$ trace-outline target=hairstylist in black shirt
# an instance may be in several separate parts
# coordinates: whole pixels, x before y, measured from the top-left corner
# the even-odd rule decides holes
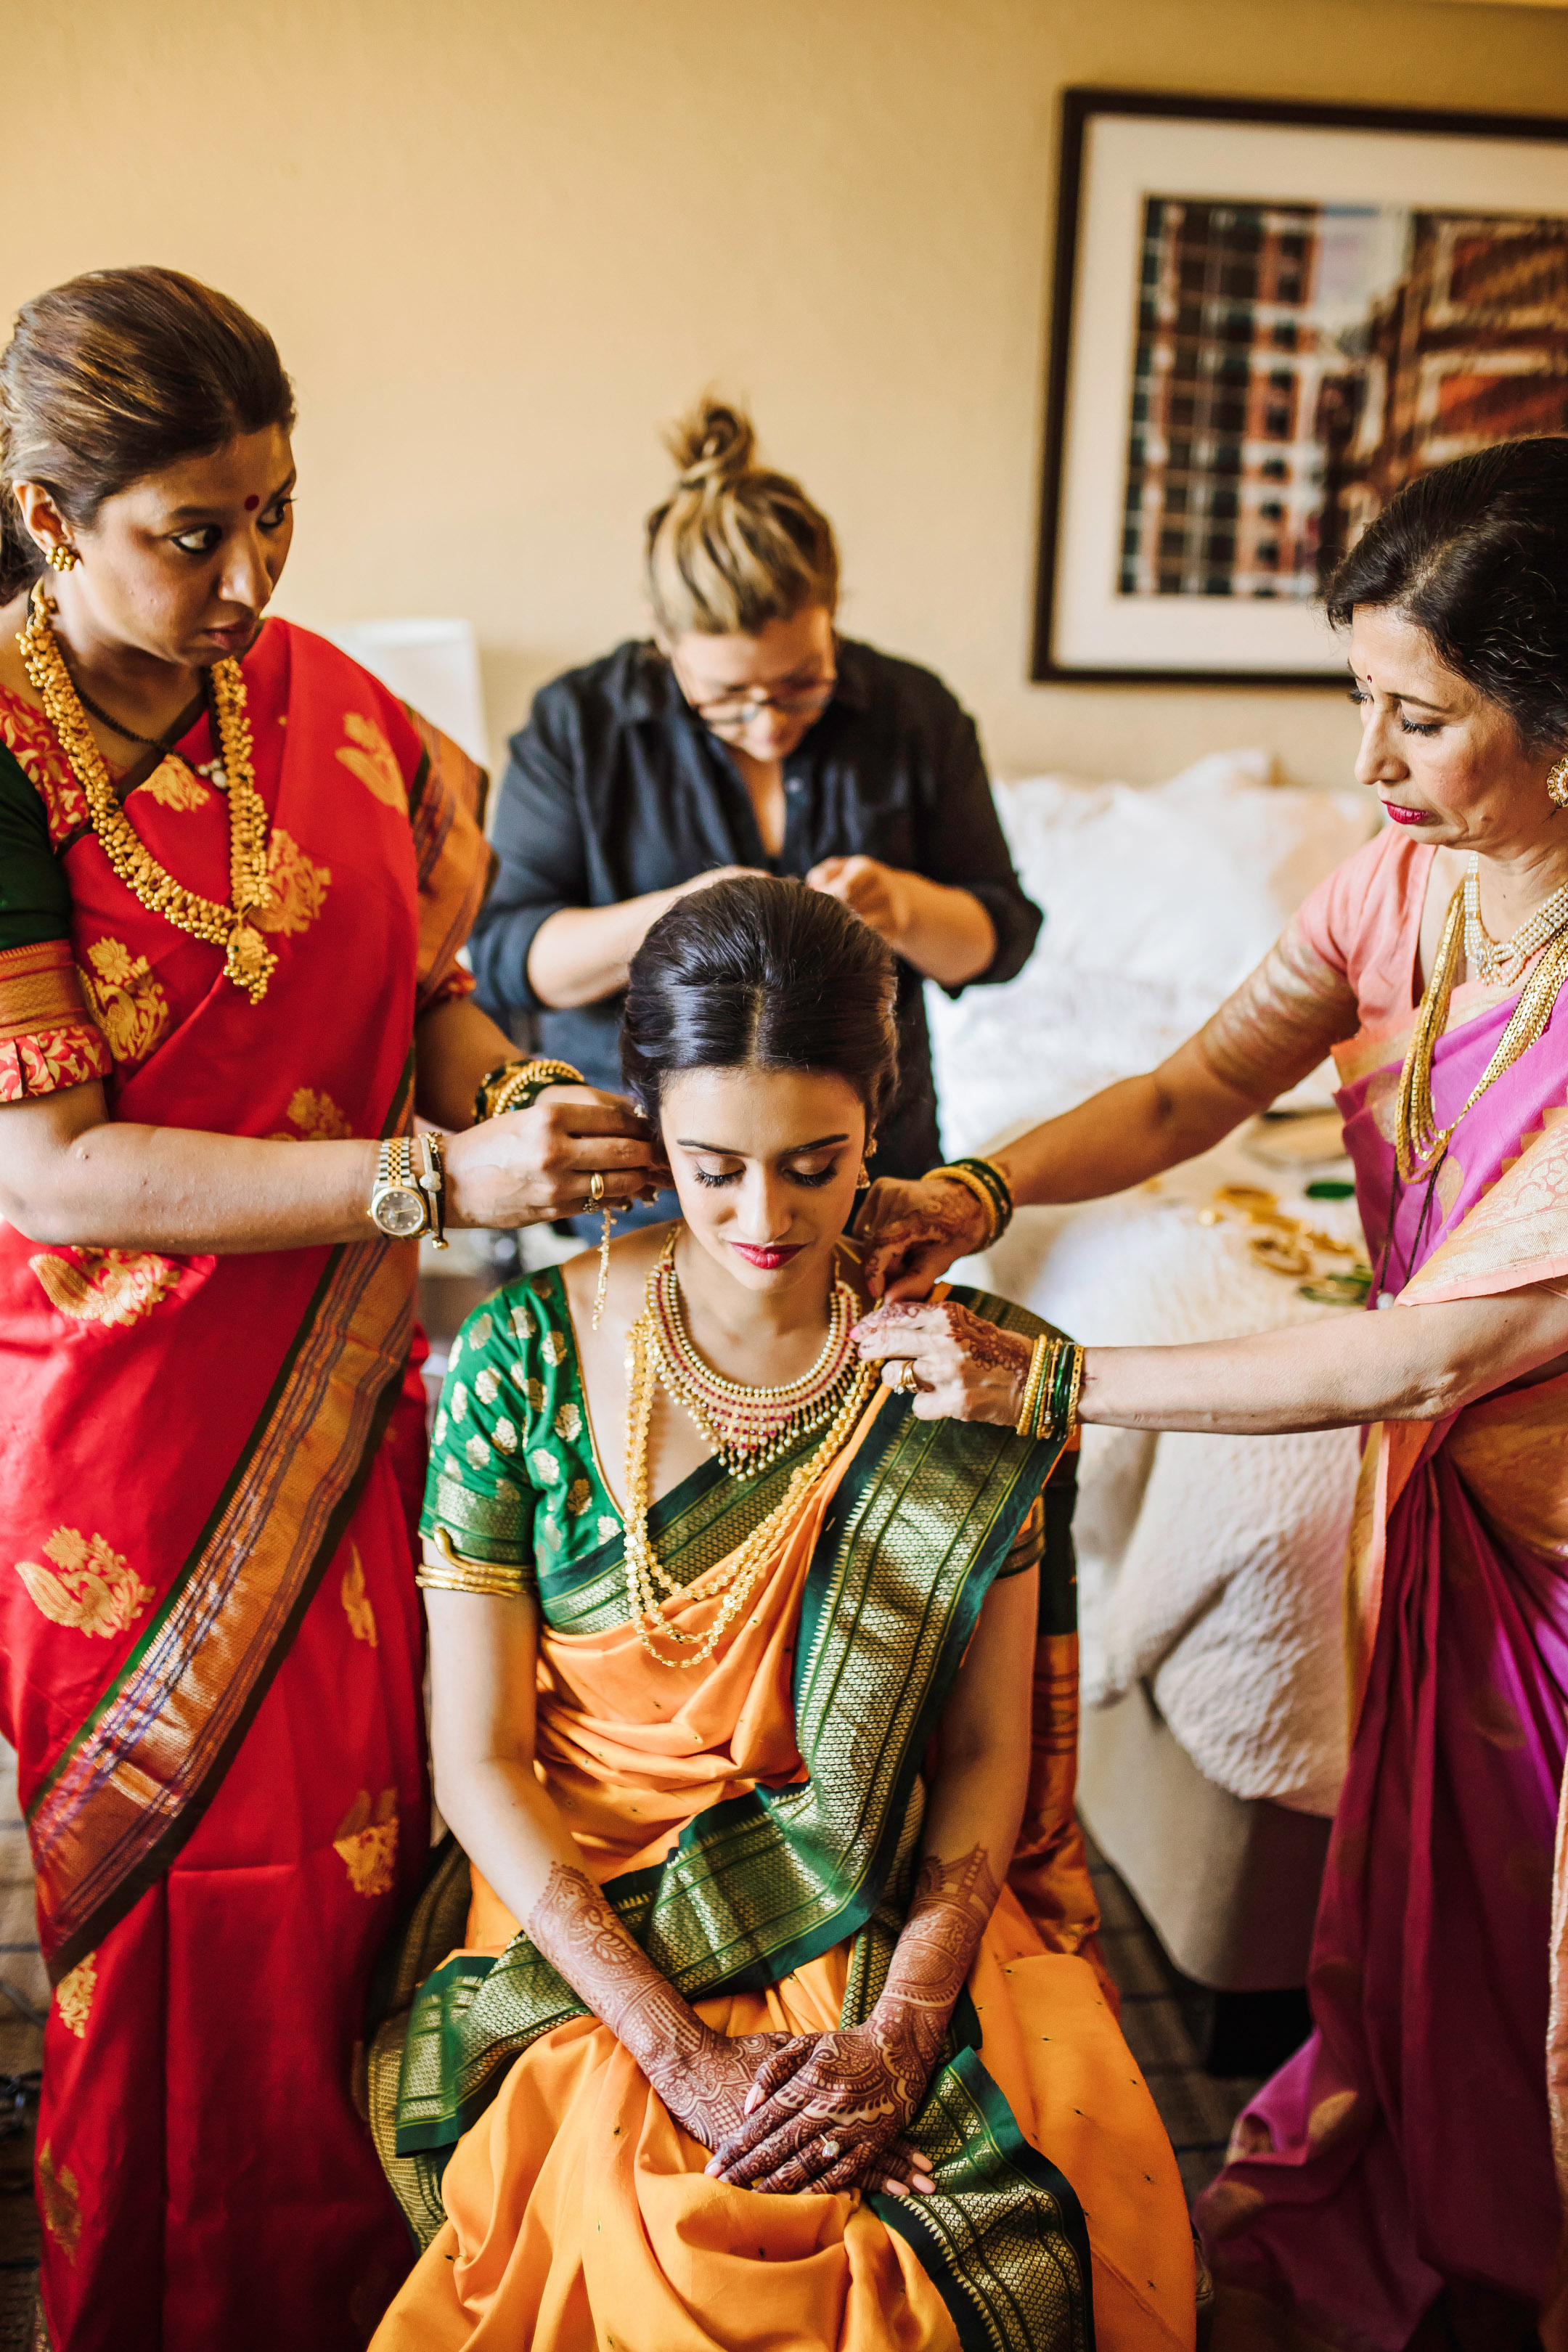
[[[539,1014],[539,1050],[574,1065],[592,1085],[619,1087],[617,1033],[627,964],[652,922],[682,894],[738,867],[797,877],[844,900],[898,951],[901,1091],[879,1138],[877,1174],[916,1177],[941,1159],[921,984],[929,977],[949,990],[1011,979],[1026,962],[1042,918],[1018,885],[997,819],[973,722],[932,673],[836,635],[838,560],[832,527],[794,480],[756,466],[752,425],[732,409],[705,401],[671,438],[680,474],[671,496],[648,517],[647,568],[657,643],[629,642],[540,691],[528,725],[514,737],[493,837],[500,871],[471,939],[480,1004],[500,1019],[516,1008]]]

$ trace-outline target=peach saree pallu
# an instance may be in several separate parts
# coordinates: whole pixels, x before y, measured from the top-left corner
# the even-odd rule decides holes
[[[438,2347],[760,2352],[764,2346],[1043,2352],[1192,2346],[1194,2255],[1173,2156],[1083,1945],[1095,1924],[1080,1847],[1037,1804],[1071,1794],[1060,1668],[1073,1615],[1070,1542],[1039,1502],[1051,1452],[995,1429],[921,1421],[883,1390],[781,1530],[743,1618],[700,1675],[676,1675],[649,1658],[629,1622],[620,1518],[595,1457],[563,1288],[553,1273],[510,1286],[464,1329],[437,1419],[426,1527],[534,1592],[541,1618],[537,1768],[629,1931],[718,2031],[820,2030],[866,2015],[884,1979],[913,1885],[929,1745],[991,1580],[1045,1558],[1041,1687],[1055,1698],[1056,1734],[1041,1740],[1023,1880],[1051,1936],[1005,1890],[912,2135],[933,2161],[938,2192],[928,2200],[859,2194],[763,2196],[706,2178],[707,2152],[677,2126],[636,2066],[449,1847],[390,1955],[370,2067],[373,2128],[425,2252],[381,2328],[375,2352]],[[743,1482],[710,1462],[654,1507],[649,1524],[666,1570],[683,1587],[726,1559],[779,1500],[809,1439]],[[701,1593],[669,1606],[695,1637],[722,1602]],[[1040,1328],[1007,1302],[960,1294],[1010,1327]]]
[[[352,2051],[371,1956],[423,1864],[426,1831],[417,1600],[393,1449],[412,1328],[413,1251],[386,1243],[220,1256],[43,1244],[0,1225],[0,1593],[5,1644],[0,1726],[17,1748],[44,1951],[54,1980],[38,2158],[45,2318],[60,2349],[360,2346],[405,2264],[401,2231],[351,2097]],[[226,974],[223,949],[175,929],[118,879],[80,787],[41,712],[0,697],[0,1098],[16,1101],[98,1076],[115,1120],[297,1140],[397,1132],[410,1119],[412,1027],[421,1007],[468,984],[454,961],[482,887],[481,772],[334,647],[274,620],[242,664],[257,788],[268,813],[269,897],[255,919],[276,962],[258,1002]],[[229,898],[227,782],[205,717],[123,802],[130,825],[167,874],[220,903]]]
[[[1400,2352],[1446,2280],[1534,2309],[1549,2294],[1568,2182],[1568,1985],[1561,1859],[1554,1927],[1553,1879],[1568,1715],[1568,1377],[1509,1386],[1436,1423],[1387,1423],[1369,1431],[1352,1536],[1347,1624],[1355,1732],[1320,1906],[1309,1983],[1316,2032],[1239,2119],[1227,2168],[1199,2205],[1200,2220],[1225,2298],[1253,2311],[1258,2342]],[[1360,1204],[1389,1310],[1568,1282],[1568,1003],[1561,996],[1543,1034],[1458,1118],[1498,1045],[1519,992],[1474,983],[1455,990],[1430,1077],[1437,1126],[1460,1118],[1447,1158],[1403,1186],[1396,1178],[1393,1112],[1411,1025],[1415,947],[1431,853],[1383,835],[1309,902],[1295,947],[1296,980],[1328,995],[1313,956],[1355,980],[1362,1025],[1335,1047]],[[1289,2315],[1293,2332],[1274,2336],[1268,2314]]]

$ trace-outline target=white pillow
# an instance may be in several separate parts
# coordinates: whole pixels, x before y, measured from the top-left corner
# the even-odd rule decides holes
[[[1196,1030],[1266,952],[1304,896],[1374,831],[1379,814],[1373,795],[1270,785],[1271,756],[1261,750],[1212,754],[1164,784],[1144,788],[1045,776],[998,789],[997,805],[1024,887],[1047,917],[1035,952],[1018,979],[1000,988],[971,989],[956,1003],[927,989],[944,1147],[951,1153],[974,1150],[1078,1103],[1101,1086],[1150,1067]]]

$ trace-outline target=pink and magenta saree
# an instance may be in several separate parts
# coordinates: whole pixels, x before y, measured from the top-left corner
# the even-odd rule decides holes
[[[46,2323],[61,2352],[339,2351],[364,2342],[407,2263],[407,2243],[352,2095],[354,2052],[370,1962],[422,1868],[427,1842],[419,1613],[397,1454],[416,1273],[412,1245],[384,1243],[223,1257],[44,1244],[0,1224],[0,1727],[17,1748],[44,1950],[53,1979],[37,2164]],[[297,1141],[402,1131],[410,1123],[413,1028],[419,1010],[468,984],[454,962],[484,884],[480,772],[331,646],[274,620],[244,662],[258,783],[271,818],[272,903],[262,920],[280,961],[259,1005],[223,978],[219,950],[172,929],[115,879],[52,733],[30,704],[0,696],[0,1105],[100,1076],[117,1119]],[[205,718],[125,802],[132,824],[168,871],[214,898],[227,897],[227,817]]]
[[[1349,1642],[1356,1728],[1319,1912],[1309,1983],[1316,2032],[1240,2117],[1226,2169],[1199,2204],[1199,2222],[1231,2311],[1252,2313],[1249,2344],[1401,2352],[1445,2284],[1533,2310],[1551,2296],[1568,2170],[1568,1969],[1559,1804],[1568,1733],[1568,1376],[1510,1386],[1437,1423],[1386,1423],[1369,1431],[1352,1544]],[[1299,1026],[1339,1000],[1339,1096],[1364,1226],[1390,1308],[1568,1284],[1568,1001],[1560,1001],[1547,1031],[1464,1118],[1436,1181],[1396,1188],[1392,1113],[1411,1025],[1420,911],[1433,853],[1392,832],[1372,843],[1317,892],[1251,987]],[[1438,1124],[1455,1118],[1489,1061],[1518,993],[1473,984],[1457,990],[1431,1074]]]

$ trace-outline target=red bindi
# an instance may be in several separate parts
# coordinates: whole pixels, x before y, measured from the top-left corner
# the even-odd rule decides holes
[[[260,502],[258,496],[253,494],[246,499],[244,509],[247,512],[255,511],[259,506]]]

